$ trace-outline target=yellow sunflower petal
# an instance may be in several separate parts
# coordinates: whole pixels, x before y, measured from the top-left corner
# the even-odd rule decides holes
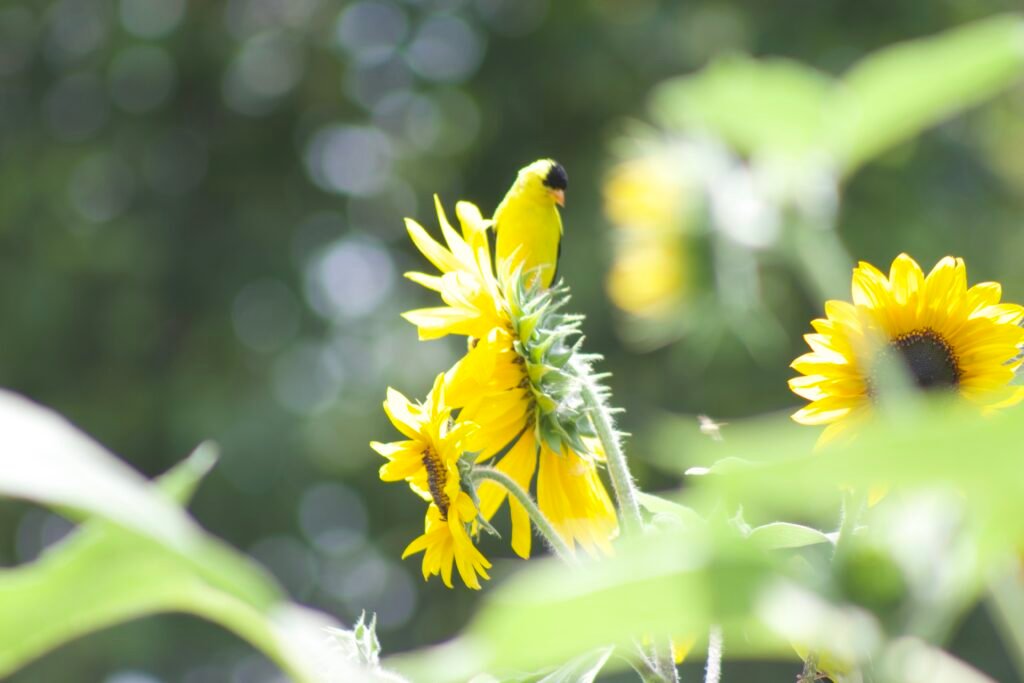
[[[442,273],[459,270],[460,264],[453,254],[429,236],[425,229],[412,219],[406,219],[406,226],[408,234],[421,253]]]
[[[420,437],[423,420],[420,410],[409,401],[401,392],[389,387],[387,391],[387,397],[383,405],[385,411],[394,426],[401,432],[410,439],[416,440]]]

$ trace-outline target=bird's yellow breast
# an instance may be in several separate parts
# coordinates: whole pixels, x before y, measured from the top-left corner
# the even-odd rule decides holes
[[[495,212],[496,254],[498,265],[507,262],[505,266],[509,271],[520,265],[524,274],[534,271],[539,275],[541,287],[549,287],[555,278],[562,230],[561,220],[557,207],[548,197],[530,198],[522,192],[509,194]]]

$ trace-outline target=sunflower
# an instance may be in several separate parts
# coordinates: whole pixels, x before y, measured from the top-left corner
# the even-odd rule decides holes
[[[478,340],[461,361],[449,371],[447,378],[452,402],[463,407],[459,417],[481,425],[471,440],[471,450],[479,452],[478,463],[500,455],[496,468],[508,475],[528,492],[536,472],[537,506],[570,548],[578,545],[591,554],[611,552],[610,539],[617,534],[618,526],[614,507],[600,478],[598,467],[604,457],[595,439],[581,439],[583,448],[574,448],[560,438],[544,438],[541,428],[544,419],[542,403],[547,397],[536,392],[526,364],[515,350],[515,337],[508,331],[496,328],[484,339]],[[509,497],[513,551],[527,559],[531,551],[531,527],[527,512],[517,500]],[[481,515],[490,520],[506,499],[507,491],[493,481],[484,481],[478,489]]]
[[[424,551],[422,567],[424,579],[440,574],[446,586],[452,587],[451,579],[453,563],[468,588],[480,589],[478,577],[489,578],[486,570],[491,565],[475,546],[469,532],[477,520],[478,511],[471,495],[463,490],[459,466],[466,442],[477,426],[462,419],[452,421],[452,410],[446,403],[444,393],[444,374],[437,377],[427,402],[414,404],[398,391],[389,388],[383,408],[393,424],[408,439],[389,443],[371,442],[371,447],[389,461],[379,469],[382,481],[407,481],[412,489],[429,503],[425,521],[425,532],[406,547],[402,558]]]
[[[805,425],[828,425],[821,437],[822,444],[843,433],[872,412],[882,369],[894,361],[901,362],[916,387],[955,394],[986,411],[1012,405],[1024,397],[1020,388],[1010,384],[1022,360],[1017,356],[1024,341],[1024,330],[1019,326],[1024,316],[1024,307],[1001,302],[1001,285],[990,281],[968,288],[964,260],[946,256],[926,275],[912,258],[903,253],[893,261],[888,277],[869,263],[862,262],[853,270],[852,302],[828,301],[825,305],[826,318],[812,321],[816,333],[804,336],[812,351],[797,358],[790,366],[803,375],[790,380],[791,391],[812,402],[794,414],[793,419]]]
[[[607,551],[618,528],[614,508],[598,472],[601,456],[582,439],[590,433],[589,417],[575,393],[575,380],[567,367],[574,350],[565,344],[565,336],[577,333],[578,318],[557,313],[557,291],[525,287],[518,271],[495,277],[486,235],[488,224],[476,206],[460,201],[455,208],[462,228],[461,235],[450,226],[439,203],[438,215],[448,248],[435,241],[412,220],[407,224],[416,247],[441,271],[440,277],[410,272],[407,277],[441,294],[446,306],[410,311],[403,316],[418,327],[421,340],[453,334],[470,338],[466,355],[446,374],[445,391],[447,404],[460,409],[459,419],[478,425],[468,442],[467,450],[478,453],[477,463],[497,459],[495,467],[512,477],[523,489],[530,492],[536,474],[538,506],[570,547],[578,544],[589,552]],[[511,497],[512,547],[523,558],[529,557],[532,544],[531,524],[525,509]],[[490,521],[507,497],[507,490],[492,481],[484,481],[478,489],[481,516]]]

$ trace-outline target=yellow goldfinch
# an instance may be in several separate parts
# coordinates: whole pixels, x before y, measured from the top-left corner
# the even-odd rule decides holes
[[[536,272],[541,287],[549,287],[555,279],[561,245],[562,225],[557,205],[563,206],[568,180],[566,170],[553,159],[541,159],[521,169],[515,182],[495,211],[493,218],[496,241],[496,255],[499,266],[511,258],[515,261],[504,265],[510,272],[515,266],[522,266],[523,273]]]

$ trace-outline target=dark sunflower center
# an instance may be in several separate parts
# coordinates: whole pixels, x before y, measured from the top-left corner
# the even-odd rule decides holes
[[[926,390],[956,388],[960,380],[960,371],[956,356],[947,342],[937,333],[928,329],[921,329],[904,334],[891,341],[889,345],[879,353],[883,357],[890,358],[894,355],[901,361],[918,387]]]
[[[432,449],[427,449],[422,454],[422,462],[426,470],[428,487],[432,497],[433,501],[440,511],[442,520],[446,520],[451,501],[444,490],[447,483],[447,473],[439,456]]]

